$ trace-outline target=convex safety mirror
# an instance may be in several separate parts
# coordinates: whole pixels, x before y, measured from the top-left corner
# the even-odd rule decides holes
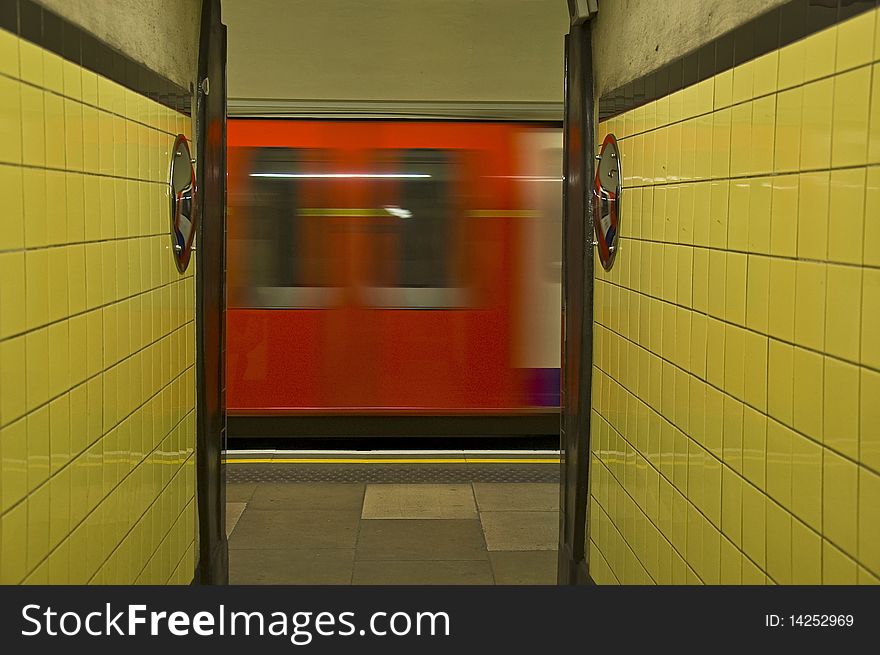
[[[622,182],[620,156],[616,138],[608,133],[596,158],[597,162],[593,193],[593,222],[599,258],[604,269],[610,270],[617,254],[620,229],[620,204],[622,192]]]
[[[181,274],[187,269],[191,255],[196,226],[196,212],[195,197],[196,189],[195,172],[188,142],[184,135],[180,134],[176,137],[172,151],[169,176],[170,195],[172,252],[178,270]]]

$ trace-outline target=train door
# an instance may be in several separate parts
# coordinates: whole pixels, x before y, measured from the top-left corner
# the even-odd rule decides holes
[[[370,264],[369,220],[371,215],[370,190],[375,181],[371,176],[374,172],[368,153],[371,141],[370,132],[357,123],[332,123],[326,139],[334,154],[334,177],[327,188],[331,191],[324,199],[325,220],[333,236],[332,259],[340,289],[339,302],[323,316],[320,351],[319,407],[328,412],[359,413],[378,406],[376,375],[379,364],[379,339],[378,328],[368,307],[363,304],[360,292]]]
[[[462,279],[458,230],[461,214],[455,187],[458,180],[457,151],[447,148],[415,147],[374,148],[369,154],[370,166],[379,176],[371,186],[370,206],[375,210],[365,223],[368,241],[368,264],[359,283],[359,303],[368,314],[377,336],[377,366],[374,370],[378,406],[402,410],[461,406],[462,400],[457,383],[463,364],[459,311],[468,307]]]

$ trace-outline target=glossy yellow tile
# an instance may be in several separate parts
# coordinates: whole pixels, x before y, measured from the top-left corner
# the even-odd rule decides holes
[[[768,503],[767,498],[760,490],[747,483],[742,483],[742,534],[743,552],[757,565],[763,567],[766,561],[766,507]]]
[[[62,62],[63,86],[63,94],[67,97],[77,101],[81,101],[83,92],[82,83],[82,72],[81,68],[72,62],[65,60]]]
[[[749,233],[751,184],[748,179],[731,181],[729,189],[728,227],[726,244],[731,250],[744,251],[748,250],[748,239]]]
[[[725,291],[725,308],[723,316],[726,320],[741,325],[745,325],[747,272],[748,258],[746,254],[730,252],[726,254]]]
[[[770,280],[768,318],[769,335],[788,341],[794,341],[796,284],[797,274],[797,262],[788,259],[770,258]]]
[[[753,64],[754,72],[754,84],[753,93],[756,98],[762,96],[775,93],[778,86],[777,82],[779,63],[779,51],[772,51],[761,56],[755,59]]]
[[[732,117],[730,108],[725,108],[713,113],[713,129],[711,163],[711,175],[713,179],[720,178],[725,178],[730,175],[731,155],[730,147],[731,141]]]
[[[9,511],[0,516],[0,547],[5,556],[0,560],[0,581],[4,584],[18,584],[23,580],[28,570],[27,563],[27,538],[28,528],[26,503],[20,503]]]
[[[767,407],[769,415],[787,425],[793,425],[794,371],[794,347],[790,345],[771,338],[768,343],[768,358]]]
[[[19,40],[18,36],[10,32],[4,30],[0,30],[0,73],[15,78],[19,78]]]
[[[838,357],[857,362],[859,354],[859,335],[861,320],[862,288],[862,269],[853,266],[835,265],[829,264],[827,268],[825,339],[825,351]]]
[[[791,584],[792,570],[792,536],[791,529],[792,517],[784,508],[774,502],[768,502],[767,507],[766,547],[767,553],[766,569],[768,575],[778,584]]]
[[[872,68],[872,85],[870,101],[869,131],[868,138],[868,163],[876,163],[880,162],[880,64],[875,64]]]
[[[732,97],[732,103],[737,104],[751,99],[754,95],[755,60],[750,60],[733,68]]]
[[[827,257],[829,224],[830,174],[826,171],[800,174],[798,184],[798,244],[797,253],[799,258],[818,260],[823,260]]]
[[[25,311],[27,327],[31,329],[44,325],[49,322],[49,262],[48,251],[43,249],[26,251],[25,260],[26,284],[25,288],[26,296]]]
[[[853,585],[857,584],[858,576],[858,570],[857,563],[838,548],[828,541],[824,539],[823,544],[823,568],[822,583],[826,585]]]
[[[31,168],[24,168],[22,172],[24,218],[27,228],[24,235],[25,247],[39,247],[48,245],[48,223],[46,195],[47,191],[46,182],[46,174],[43,169]]]
[[[27,466],[27,432],[25,419],[21,419],[0,429],[0,452],[2,456],[0,460],[0,500],[0,512],[5,512],[19,502],[28,493]]]
[[[797,175],[782,175],[772,179],[770,234],[770,254],[783,257],[794,257],[797,253],[798,229],[798,211],[799,179]]]
[[[739,104],[734,104],[731,110],[730,155],[730,168],[729,172],[731,177],[741,176],[751,172],[751,163],[753,148],[753,102],[744,102]]]
[[[863,260],[865,265],[869,266],[880,267],[880,167],[872,167],[867,168],[864,213]]]
[[[43,66],[43,87],[57,94],[63,94],[63,60],[57,53],[42,50]]]
[[[729,395],[723,395],[723,453],[722,458],[723,462],[739,474],[742,474],[743,414],[743,403]]]
[[[880,404],[874,400],[880,396],[880,373],[862,367],[860,371],[860,416],[859,423],[860,445],[859,452],[860,462],[876,471],[880,471],[880,432],[875,427],[880,424]]]
[[[875,32],[876,12],[868,11],[841,23],[837,28],[838,32],[836,59],[836,71],[843,71],[870,63],[872,59]]]
[[[831,75],[835,70],[837,42],[837,26],[831,26],[802,39],[804,46],[803,52],[807,55],[804,58],[804,81],[808,82],[814,79]]]
[[[44,124],[45,162],[48,167],[59,169],[65,168],[66,157],[65,148],[65,128],[64,101],[62,97],[53,93],[45,93],[43,97],[44,111]]]
[[[707,347],[706,370],[706,380],[711,384],[718,387],[724,386],[724,378],[725,324],[718,320],[710,318],[707,323]]]
[[[863,364],[880,370],[880,270],[865,268],[862,272],[861,327],[861,337],[860,360]]]
[[[858,584],[863,585],[880,585],[880,578],[873,575],[864,568],[860,566],[858,573]]]
[[[48,369],[48,388],[49,398],[53,398],[70,387],[69,358],[70,345],[67,321],[61,321],[49,325],[47,329],[47,337],[49,364]]]
[[[792,431],[791,435],[792,455],[792,484],[790,509],[793,514],[814,530],[819,531],[822,525],[822,483],[823,449],[819,444]]]
[[[743,420],[743,475],[746,480],[760,489],[765,490],[765,481],[767,454],[767,419],[765,415],[748,406],[744,406]]]
[[[750,162],[747,170],[749,174],[755,175],[765,174],[774,171],[775,130],[776,120],[776,107],[777,101],[775,95],[767,95],[756,99],[752,102],[751,133],[751,147]]]
[[[24,378],[27,365],[25,343],[25,337],[21,336],[0,341],[0,385],[0,389],[4,390],[0,396],[0,423],[7,424],[24,415],[27,407],[26,394],[26,386],[21,383]]]
[[[724,317],[726,309],[726,268],[728,260],[726,251],[718,250],[709,250],[708,304],[708,310],[709,314],[715,317],[720,318]]]
[[[822,356],[810,351],[795,347],[793,355],[794,385],[793,392],[793,427],[799,432],[817,440],[822,441],[823,416],[824,362]]]
[[[880,540],[880,475],[860,466],[858,483],[859,493],[859,499],[858,503],[859,511],[858,523],[859,529],[858,558],[868,569],[876,574],[880,575],[880,550],[876,547]]]
[[[695,311],[702,313],[707,312],[708,298],[709,272],[709,251],[701,248],[695,248],[692,252],[692,269],[693,273],[692,286],[692,306]]]
[[[827,277],[827,264],[805,261],[797,261],[796,266],[795,320],[794,340],[796,344],[819,350],[823,348],[825,340],[826,293]]]
[[[43,51],[36,45],[24,39],[20,39],[18,48],[20,65],[19,71],[21,79],[30,83],[36,86],[43,86]]]
[[[805,45],[803,39],[785,46],[779,50],[779,57],[777,81],[779,90],[785,89],[803,84],[804,80],[804,75]]]
[[[838,75],[834,79],[833,117],[832,134],[832,167],[859,165],[866,163],[867,151],[870,89],[871,85],[871,68],[863,67]]]
[[[828,168],[831,161],[832,118],[834,94],[834,78],[827,78],[807,84],[803,87],[802,124],[800,147],[801,151],[800,164],[801,170],[811,170]],[[816,58],[811,56],[810,61]]]
[[[865,218],[866,172],[864,168],[832,170],[830,181],[830,210],[828,236],[828,257],[829,261],[861,264],[864,237]],[[846,230],[841,229],[845,220]]]
[[[803,90],[800,86],[780,93],[776,97],[776,115],[774,145],[774,171],[779,172],[791,172],[799,170],[800,160],[800,151],[803,111]]]
[[[66,99],[63,102],[64,115],[63,130],[63,144],[67,170],[83,171],[83,118],[82,105],[74,100]]]
[[[722,537],[720,543],[720,571],[719,582],[723,585],[739,585],[742,581],[742,553],[728,538]]]
[[[826,356],[825,361],[825,406],[823,412],[825,425],[823,434],[825,445],[853,459],[858,458],[859,410],[859,396],[853,391],[859,387],[859,367]]]
[[[44,93],[41,89],[27,85],[20,85],[21,110],[20,137],[22,144],[22,164],[36,166],[44,166],[46,162],[46,118],[44,104]]]
[[[69,308],[67,288],[68,262],[68,249],[62,246],[48,249],[48,278],[49,282],[48,307],[48,317],[50,321],[57,321],[69,315]]]
[[[29,494],[40,487],[48,478],[50,474],[50,460],[49,415],[48,406],[44,405],[27,415],[27,430],[28,450],[27,461]]]
[[[746,326],[751,329],[764,334],[768,334],[770,281],[770,258],[765,256],[749,255],[747,268],[746,313]]]
[[[799,521],[793,519],[792,524],[792,583],[798,585],[817,585],[822,583],[822,541],[819,535]]]
[[[785,508],[792,508],[792,442],[795,435],[792,431],[776,421],[770,421],[767,428],[766,451],[766,488],[768,495]]]
[[[0,76],[0,162],[13,163],[20,163],[22,157],[21,126],[22,116],[22,107],[21,84],[16,80]]]
[[[26,308],[25,283],[25,252],[14,252],[0,253],[0,340],[25,331],[26,323],[26,317],[24,309]]]
[[[763,412],[767,411],[768,358],[768,340],[766,336],[747,330],[744,333],[744,391],[743,398],[745,402]]]
[[[748,251],[767,255],[770,251],[768,236],[770,235],[771,213],[772,178],[753,178],[750,183],[749,192]]]
[[[846,553],[853,554],[857,553],[858,497],[858,469],[857,465],[827,449],[824,454],[823,471],[823,534]]]

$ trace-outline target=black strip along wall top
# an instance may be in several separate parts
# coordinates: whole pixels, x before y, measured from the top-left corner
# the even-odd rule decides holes
[[[702,81],[799,40],[864,12],[880,6],[880,0],[791,0],[778,7],[759,15],[752,20],[679,58],[657,70],[603,95],[599,100],[598,119],[603,121]]]
[[[79,27],[31,0],[0,0],[0,27],[52,52],[73,63],[83,67],[188,116],[191,112],[190,94],[188,90],[125,55]]]

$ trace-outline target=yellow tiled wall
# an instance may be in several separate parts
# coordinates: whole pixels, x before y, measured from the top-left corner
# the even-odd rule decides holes
[[[170,150],[176,132],[190,133],[188,118],[0,29],[0,463],[0,581],[4,583],[190,583],[194,568],[194,268],[179,276],[169,251],[169,212],[165,184]]]
[[[589,556],[592,576],[600,583],[813,584],[880,583],[880,62],[880,16],[876,9],[598,125],[598,143],[610,131],[620,139],[624,181],[620,253],[610,274],[597,265],[595,279]]]

